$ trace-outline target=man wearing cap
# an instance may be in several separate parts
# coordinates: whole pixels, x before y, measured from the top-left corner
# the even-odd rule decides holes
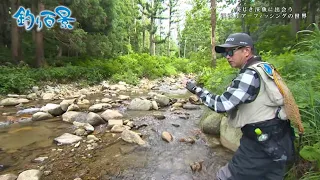
[[[231,84],[222,95],[216,95],[203,88],[197,86],[195,82],[189,81],[186,84],[186,88],[191,92],[197,95],[203,103],[211,109],[219,113],[227,113],[229,125],[237,128],[241,128],[243,135],[240,140],[240,145],[231,160],[217,172],[217,179],[224,180],[254,180],[261,179],[280,180],[284,178],[286,162],[292,160],[294,152],[293,143],[294,137],[293,130],[289,122],[283,109],[283,98],[272,78],[272,65],[262,61],[260,57],[254,55],[253,51],[254,47],[252,38],[248,35],[244,33],[236,33],[228,36],[224,44],[215,47],[215,51],[222,54],[228,61],[231,67],[240,69],[239,73],[233,80]]]

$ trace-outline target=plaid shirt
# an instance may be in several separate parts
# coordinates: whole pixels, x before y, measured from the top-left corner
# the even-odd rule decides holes
[[[222,95],[215,95],[204,89],[200,87],[196,87],[196,95],[199,96],[201,102],[202,102],[211,109],[219,113],[227,112],[234,108],[239,104],[252,102],[257,96],[259,91],[260,85],[259,75],[254,71],[250,69],[246,69],[244,72],[240,71],[239,75],[233,80],[231,84],[227,89]]]

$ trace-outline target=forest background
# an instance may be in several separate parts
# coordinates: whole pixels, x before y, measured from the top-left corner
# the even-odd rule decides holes
[[[113,82],[122,81],[132,84],[137,84],[141,78],[153,79],[165,76],[174,76],[180,73],[197,73],[197,81],[216,93],[221,93],[236,74],[237,70],[231,69],[226,60],[218,54],[213,51],[215,44],[223,43],[228,35],[235,32],[246,32],[253,37],[257,54],[267,61],[275,65],[293,93],[299,106],[306,131],[301,143],[300,152],[301,158],[299,162],[292,165],[288,168],[286,179],[320,179],[320,173],[320,63],[320,2],[316,0],[244,0],[240,1],[198,0],[184,1],[180,0],[60,0],[2,0],[0,4],[0,94],[4,95],[10,93],[25,93],[30,90],[32,86],[38,85],[76,82],[81,86],[88,86],[99,83],[103,80],[109,80]],[[57,22],[52,28],[43,27],[41,31],[36,30],[36,24],[30,32],[23,27],[18,27],[16,19],[11,18],[20,6],[27,8],[36,16],[43,10],[49,10],[54,11],[55,7],[63,5],[69,8],[72,12],[71,17],[76,18],[76,22],[70,23],[75,27],[70,30],[61,28]],[[229,14],[224,14],[223,7]]]

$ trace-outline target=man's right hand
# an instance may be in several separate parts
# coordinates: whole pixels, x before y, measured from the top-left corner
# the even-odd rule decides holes
[[[197,87],[195,83],[189,80],[190,81],[187,81],[186,85],[186,89],[188,89],[191,93],[195,94],[196,92],[195,91]]]

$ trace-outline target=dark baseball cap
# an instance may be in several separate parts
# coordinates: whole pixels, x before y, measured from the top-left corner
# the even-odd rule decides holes
[[[249,47],[253,48],[253,41],[251,37],[248,34],[244,33],[235,33],[230,35],[229,35],[224,44],[216,46],[215,49],[215,50],[217,53],[221,53],[225,52],[225,48],[231,48],[241,46],[251,46]]]

